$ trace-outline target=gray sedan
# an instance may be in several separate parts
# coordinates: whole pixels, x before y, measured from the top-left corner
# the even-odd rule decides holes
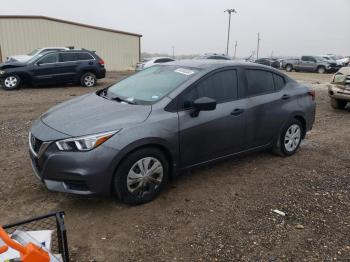
[[[51,190],[79,194],[112,194],[124,202],[131,204],[145,203],[155,198],[160,192],[169,178],[187,169],[221,159],[259,150],[269,149],[281,156],[290,156],[296,152],[307,131],[311,130],[315,117],[315,93],[282,73],[272,68],[256,64],[209,60],[190,60],[173,62],[148,68],[98,92],[85,95],[55,106],[41,116],[32,126],[29,136],[30,155],[35,175]]]

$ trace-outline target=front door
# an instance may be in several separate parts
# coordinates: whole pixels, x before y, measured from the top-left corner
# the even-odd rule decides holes
[[[45,55],[40,59],[33,64],[32,65],[30,70],[29,70],[32,76],[32,80],[34,84],[43,84],[43,85],[57,82],[57,80],[59,76],[59,72],[57,71],[58,61],[58,54],[56,53],[52,53]]]
[[[245,141],[245,125],[244,102],[238,99],[238,82],[236,70],[232,69],[214,73],[202,80],[196,85],[191,87],[179,97],[179,133],[180,155],[181,167],[187,167],[208,161],[240,151],[244,149]],[[215,110],[211,111],[201,111],[197,117],[192,117],[190,113],[192,112],[191,103],[199,97],[209,97],[217,100],[217,106]]]

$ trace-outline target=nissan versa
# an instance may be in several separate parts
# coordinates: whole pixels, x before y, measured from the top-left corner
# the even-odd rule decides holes
[[[214,60],[190,60],[173,62],[148,68],[98,92],[85,95],[55,106],[41,116],[33,125],[29,134],[29,146],[33,169],[37,177],[51,190],[79,194],[113,194],[122,201],[131,204],[145,203],[156,197],[162,189],[168,179],[183,170],[224,158],[258,150],[269,149],[282,156],[290,156],[296,152],[307,131],[311,130],[315,116],[315,93],[277,70],[263,65]]]

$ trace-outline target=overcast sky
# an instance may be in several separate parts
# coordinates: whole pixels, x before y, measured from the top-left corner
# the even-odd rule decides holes
[[[98,0],[0,0],[0,15],[41,15],[133,32],[142,34],[142,51],[172,54],[172,46],[175,46],[175,54],[195,54],[207,52],[224,52],[226,48],[228,15],[223,11],[228,8],[235,8],[238,13],[232,15],[230,53],[234,53],[234,42],[238,40],[237,56],[243,57],[248,55],[257,47],[257,32],[261,33],[261,56],[280,55],[294,55],[332,53],[350,55],[350,0],[214,0]]]

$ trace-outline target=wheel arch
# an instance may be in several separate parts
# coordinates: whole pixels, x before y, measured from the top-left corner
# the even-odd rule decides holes
[[[305,117],[300,114],[296,114],[293,118],[298,120],[302,125],[302,139],[304,139],[306,135],[306,121]]]
[[[145,148],[155,148],[161,151],[164,155],[168,161],[169,167],[169,178],[172,179],[175,175],[177,171],[176,172],[177,163],[176,159],[177,159],[176,155],[166,141],[164,141],[157,139],[151,139],[153,138],[145,140],[137,141],[133,143],[126,148],[120,151],[118,155],[119,155],[118,159],[115,161],[117,162],[114,168],[114,169],[110,184],[111,185],[110,192],[113,192],[113,181],[117,171],[120,165],[125,158],[134,152]]]

